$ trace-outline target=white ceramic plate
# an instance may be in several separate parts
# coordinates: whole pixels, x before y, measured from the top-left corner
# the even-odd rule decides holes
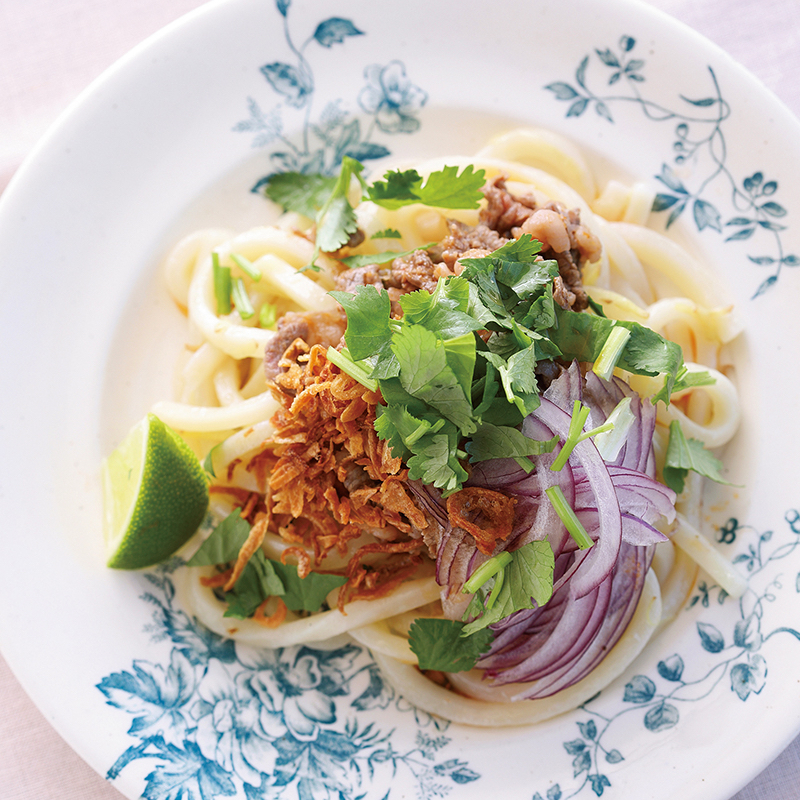
[[[20,170],[0,202],[2,412],[0,640],[5,655],[30,694],[73,748],[130,798],[385,797],[631,798],[725,800],[761,770],[798,732],[800,536],[796,346],[800,336],[798,254],[800,129],[792,116],[722,52],[661,14],[629,1],[551,0],[508,2],[487,16],[484,3],[408,0],[401,4],[251,0],[222,0],[193,13],[134,51],[87,91]],[[159,281],[158,262],[175,238],[202,224],[243,228],[267,218],[266,203],[250,189],[272,169],[332,162],[338,152],[401,158],[476,151],[489,136],[521,122],[565,133],[585,150],[599,176],[652,181],[662,195],[660,221],[676,216],[669,230],[715,268],[721,296],[731,294],[745,322],[737,376],[747,412],[741,434],[727,456],[734,481],[745,486],[722,506],[710,506],[707,529],[750,580],[747,595],[735,602],[706,580],[694,588],[689,608],[623,677],[584,707],[534,728],[480,730],[447,723],[413,710],[384,683],[367,654],[355,648],[255,653],[222,641],[198,628],[175,603],[169,571],[125,575],[104,569],[100,531],[99,461],[156,399],[167,397],[182,323]]]

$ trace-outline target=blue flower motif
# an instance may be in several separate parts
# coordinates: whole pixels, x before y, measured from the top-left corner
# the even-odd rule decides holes
[[[368,82],[359,94],[358,103],[366,113],[373,115],[379,128],[386,133],[413,133],[420,127],[420,122],[415,115],[427,102],[428,94],[408,80],[403,63],[395,60],[384,66],[374,64],[365,68],[365,76]]]
[[[252,668],[246,679],[246,686],[260,702],[266,713],[281,716],[290,733],[298,740],[309,741],[316,739],[320,731],[320,724],[329,724],[336,721],[335,703],[323,689],[324,675],[316,656],[293,649],[276,651],[240,653],[240,662]]]
[[[247,685],[247,672],[232,678],[221,662],[210,662],[206,674],[196,690],[200,700],[192,710],[197,720],[196,737],[197,745],[205,758],[218,764],[228,772],[234,772],[246,785],[261,786],[263,774],[271,774],[274,770],[278,754],[273,742],[287,732],[279,715],[262,708],[257,698]]]

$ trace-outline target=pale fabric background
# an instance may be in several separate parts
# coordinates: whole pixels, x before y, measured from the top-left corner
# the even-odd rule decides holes
[[[22,159],[71,100],[101,72],[146,37],[183,14],[202,4],[201,0],[0,0],[0,192]],[[800,112],[800,0],[648,0],[652,4],[702,33],[747,67],[796,114]],[[58,736],[23,691],[0,656],[0,799],[5,800],[121,800],[122,795],[95,773]],[[800,737],[769,768],[731,800],[800,800]]]

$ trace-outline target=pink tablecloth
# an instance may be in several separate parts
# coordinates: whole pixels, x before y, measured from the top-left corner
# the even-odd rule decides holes
[[[0,5],[0,192],[20,162],[59,112],[96,76],[145,37],[186,12],[202,4],[200,0],[4,0]],[[58,735],[25,694],[4,661],[0,657],[0,799],[17,800],[121,800],[121,794],[89,768]],[[800,112],[800,1],[796,0],[650,0],[651,4],[681,20],[721,46],[763,81],[797,116]],[[800,737],[763,773],[731,800],[791,800],[800,797]]]

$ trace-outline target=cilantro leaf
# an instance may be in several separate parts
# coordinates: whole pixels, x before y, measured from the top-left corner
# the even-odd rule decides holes
[[[664,480],[668,487],[679,493],[683,491],[688,470],[694,471],[719,483],[730,485],[722,476],[722,462],[705,448],[702,442],[696,439],[686,437],[678,421],[674,419],[670,424],[670,432],[663,474]]]
[[[250,532],[250,524],[240,516],[240,508],[236,509],[219,523],[211,534],[187,562],[187,566],[207,566],[227,563],[236,559]]]
[[[617,363],[619,367],[632,373],[652,376],[662,374],[666,376],[665,391],[670,394],[676,377],[683,364],[683,356],[680,346],[666,339],[650,329],[634,322],[613,320],[579,312],[569,311],[556,307],[557,324],[550,331],[551,338],[567,360],[594,362],[600,354],[612,328],[618,326],[627,328],[631,334]]]
[[[424,436],[430,432],[436,433],[442,426],[441,422],[434,427],[429,420],[419,418],[410,413],[407,407],[403,405],[378,406],[376,414],[375,429],[379,439],[387,441],[392,450],[392,456],[407,459],[412,455],[414,446]]]
[[[314,220],[322,208],[336,185],[338,178],[316,174],[306,174],[295,172],[277,173],[270,177],[265,190],[267,197],[282,206],[285,211],[293,211]]]
[[[707,371],[691,371],[684,365],[678,374],[671,388],[671,394],[690,388],[716,384],[716,379]],[[652,396],[650,401],[654,404],[659,400],[669,405],[670,397],[667,393],[667,379],[661,390]]]
[[[385,181],[375,181],[367,190],[368,198],[378,205],[391,209],[396,209],[409,204],[418,203],[439,208],[462,209],[473,209],[478,207],[483,195],[480,190],[484,183],[484,170],[475,171],[473,165],[468,165],[458,175],[458,168],[445,166],[442,170],[430,173],[424,185],[422,178],[416,170],[390,171],[384,174]]]
[[[548,541],[533,541],[511,553],[512,561],[504,569],[505,573],[501,587],[495,602],[491,609],[486,608],[485,601],[483,614],[466,625],[463,630],[464,635],[471,635],[520,610],[543,606],[552,597],[553,585],[554,557]],[[483,586],[481,591],[485,596],[489,584]]]
[[[415,455],[408,460],[409,476],[410,480],[420,480],[443,490],[443,495],[446,496],[458,490],[460,486],[469,476],[458,461],[448,435],[444,434],[437,434],[432,436],[428,434],[422,438],[416,448]]]
[[[376,232],[370,236],[370,239],[402,239],[402,233],[396,229],[391,228],[387,228]]]
[[[225,593],[225,598],[229,605],[223,616],[244,619],[252,616],[262,602],[271,596],[282,596],[284,592],[284,587],[274,568],[274,562],[267,559],[262,551],[258,549],[249,560],[244,570],[231,591]]]
[[[458,672],[472,669],[482,654],[488,651],[494,638],[493,632],[485,630],[468,637],[461,635],[465,624],[454,620],[421,618],[411,624],[409,632],[409,645],[418,658],[420,670],[436,670],[446,672]]]
[[[333,252],[344,246],[348,241],[350,237],[357,229],[357,219],[353,208],[345,195],[334,195],[324,210],[318,223],[315,241],[317,249],[323,252]]]
[[[478,428],[465,447],[470,456],[470,462],[475,463],[486,460],[506,458],[522,458],[533,455],[539,455],[551,452],[558,442],[558,437],[543,441],[535,440],[528,437],[514,427],[492,425],[484,422]]]
[[[475,430],[471,404],[453,371],[447,363],[447,354],[443,344],[433,333],[420,325],[405,325],[393,336],[391,347],[400,365],[399,379],[404,390],[434,408],[444,417],[452,422],[467,436]]]
[[[328,293],[341,304],[346,311],[348,320],[345,336],[345,341],[352,358],[358,362],[379,352],[388,345],[391,339],[390,318],[391,302],[386,291],[379,292],[374,285],[356,287],[355,295],[348,292],[334,291]]]
[[[300,611],[315,612],[319,610],[330,591],[344,584],[348,580],[345,576],[313,572],[309,573],[306,577],[300,579],[296,566],[292,564],[284,564],[274,559],[271,563],[285,589],[282,598],[288,609],[294,611]]]
[[[416,170],[411,169],[406,171],[395,170],[389,171],[384,174],[385,181],[376,181],[367,189],[368,198],[378,205],[391,209],[396,209],[419,201],[416,191],[422,184],[422,178]]]

